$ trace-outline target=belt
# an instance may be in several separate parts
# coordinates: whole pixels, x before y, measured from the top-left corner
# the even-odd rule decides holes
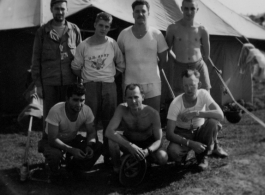
[[[176,126],[176,128],[181,130],[192,131],[192,132],[196,131],[199,127],[191,129],[187,129]]]

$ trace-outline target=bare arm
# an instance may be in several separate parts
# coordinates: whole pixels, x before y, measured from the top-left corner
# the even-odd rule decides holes
[[[222,121],[224,118],[223,112],[219,106],[216,102],[214,102],[209,105],[209,109],[205,111],[200,111],[198,116],[196,117],[201,118],[213,118],[217,120]]]
[[[123,114],[124,114],[123,107],[122,105],[119,105],[115,111],[114,115],[111,120],[106,130],[105,136],[109,138],[111,140],[118,143],[118,144],[122,145],[127,148],[129,149],[131,147],[131,143],[123,138],[120,134],[116,132],[121,122]]]
[[[161,70],[167,61],[167,50],[166,50],[162,52],[157,54],[159,59],[158,65]]]
[[[168,55],[172,57],[175,61],[176,60],[176,56],[174,52],[172,50],[174,39],[174,24],[172,24],[168,26],[166,33],[166,41],[168,45],[169,49],[168,50]]]
[[[153,127],[152,125],[153,130],[153,134],[154,138],[156,140],[150,147],[149,145],[149,149],[152,151],[156,151],[160,146],[162,141],[162,131],[161,127],[160,118],[158,112],[154,112],[153,117],[152,115],[152,119]]]
[[[201,27],[201,31],[202,35],[201,39],[203,52],[204,56],[203,55],[204,61],[207,61],[209,59],[210,55],[210,44],[208,31],[204,28],[206,27]]]
[[[171,142],[179,144],[183,144],[186,145],[186,139],[185,139],[177,134],[174,133],[176,121],[175,121],[168,119],[167,123],[166,138]]]
[[[91,124],[86,124],[86,134],[87,144],[91,143],[95,143],[96,141],[96,133],[95,129],[93,125],[93,123],[89,123]]]
[[[187,139],[179,135],[174,133],[175,127],[175,121],[171,120],[168,119],[167,126],[166,138],[171,142],[174,143],[181,145],[183,145],[191,148],[197,153],[201,153],[206,150],[206,145],[202,144],[202,143],[190,140]]]
[[[209,109],[205,111],[189,111],[185,113],[182,114],[182,116],[181,121],[182,119],[185,123],[186,122],[194,118],[212,118],[221,121],[224,119],[224,116],[222,111],[218,104],[216,102],[212,102],[208,107]]]
[[[85,153],[81,150],[73,147],[66,144],[58,138],[59,131],[59,127],[48,123],[48,139],[49,145],[50,145],[57,148],[61,149],[72,154],[75,158],[82,159],[85,157]]]
[[[93,128],[93,123],[88,123],[90,124],[86,124],[86,139],[87,141],[86,146],[87,144],[85,151],[86,149],[86,157],[88,158],[92,158],[94,153],[93,149],[92,148],[93,144],[97,143],[96,142],[96,132],[94,126]]]

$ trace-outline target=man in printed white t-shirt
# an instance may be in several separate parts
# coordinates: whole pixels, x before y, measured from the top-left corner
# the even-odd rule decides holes
[[[144,0],[136,0],[132,5],[133,13],[133,17],[135,21],[134,25],[127,28],[122,31],[119,36],[117,41],[119,46],[121,50],[124,54],[126,63],[125,78],[124,86],[134,83],[140,84],[144,92],[145,99],[143,103],[152,107],[158,111],[160,111],[161,87],[161,83],[159,67],[161,69],[166,61],[167,55],[167,51],[168,47],[162,32],[148,25],[148,21],[149,13],[150,6],[148,2]]]
[[[95,29],[95,34],[85,40],[77,47],[75,57],[71,65],[74,73],[84,80],[84,85],[86,89],[86,103],[93,111],[95,118],[95,126],[97,127],[100,117],[103,125],[103,135],[113,115],[117,106],[117,93],[115,81],[115,75],[124,71],[125,67],[123,56],[115,40],[107,36],[111,26],[112,20],[112,15],[102,12],[97,15],[94,25]],[[104,164],[110,164],[109,158],[108,141],[104,135],[103,139],[104,145]]]
[[[60,177],[60,165],[65,153],[67,158],[65,158],[67,169],[74,171],[87,171],[91,169],[101,154],[102,152],[102,143],[96,141],[96,132],[93,126],[94,116],[90,108],[84,104],[85,98],[85,87],[79,84],[68,85],[67,92],[66,102],[62,102],[58,103],[51,108],[46,119],[46,128],[42,139],[39,143],[39,149],[41,149],[46,159],[52,174]],[[78,131],[85,128],[86,130],[86,138],[78,134]]]
[[[196,70],[191,70],[187,69],[182,74],[184,93],[176,97],[172,102],[169,108],[167,119],[168,119],[166,136],[170,143],[167,149],[169,157],[175,161],[177,165],[181,165],[190,150],[194,150],[198,162],[198,166],[201,171],[208,169],[208,156],[213,153],[221,157],[227,157],[227,153],[218,145],[217,138],[218,132],[222,127],[219,121],[223,120],[224,116],[222,111],[218,104],[214,101],[209,92],[204,89],[198,89],[201,84],[199,80],[201,74]]]

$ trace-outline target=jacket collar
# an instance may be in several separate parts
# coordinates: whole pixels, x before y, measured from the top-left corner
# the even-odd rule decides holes
[[[46,33],[51,31],[53,28],[52,27],[52,23],[53,19],[51,20],[45,25],[45,29]],[[67,31],[70,30],[72,30],[72,24],[71,26],[69,22],[65,20],[65,23],[67,27]]]

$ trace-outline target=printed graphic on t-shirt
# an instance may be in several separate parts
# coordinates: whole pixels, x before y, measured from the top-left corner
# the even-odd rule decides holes
[[[89,58],[89,63],[90,61],[89,65],[93,68],[99,70],[99,69],[103,69],[105,65],[105,61],[109,55],[110,54],[104,54],[97,56],[93,56]]]

